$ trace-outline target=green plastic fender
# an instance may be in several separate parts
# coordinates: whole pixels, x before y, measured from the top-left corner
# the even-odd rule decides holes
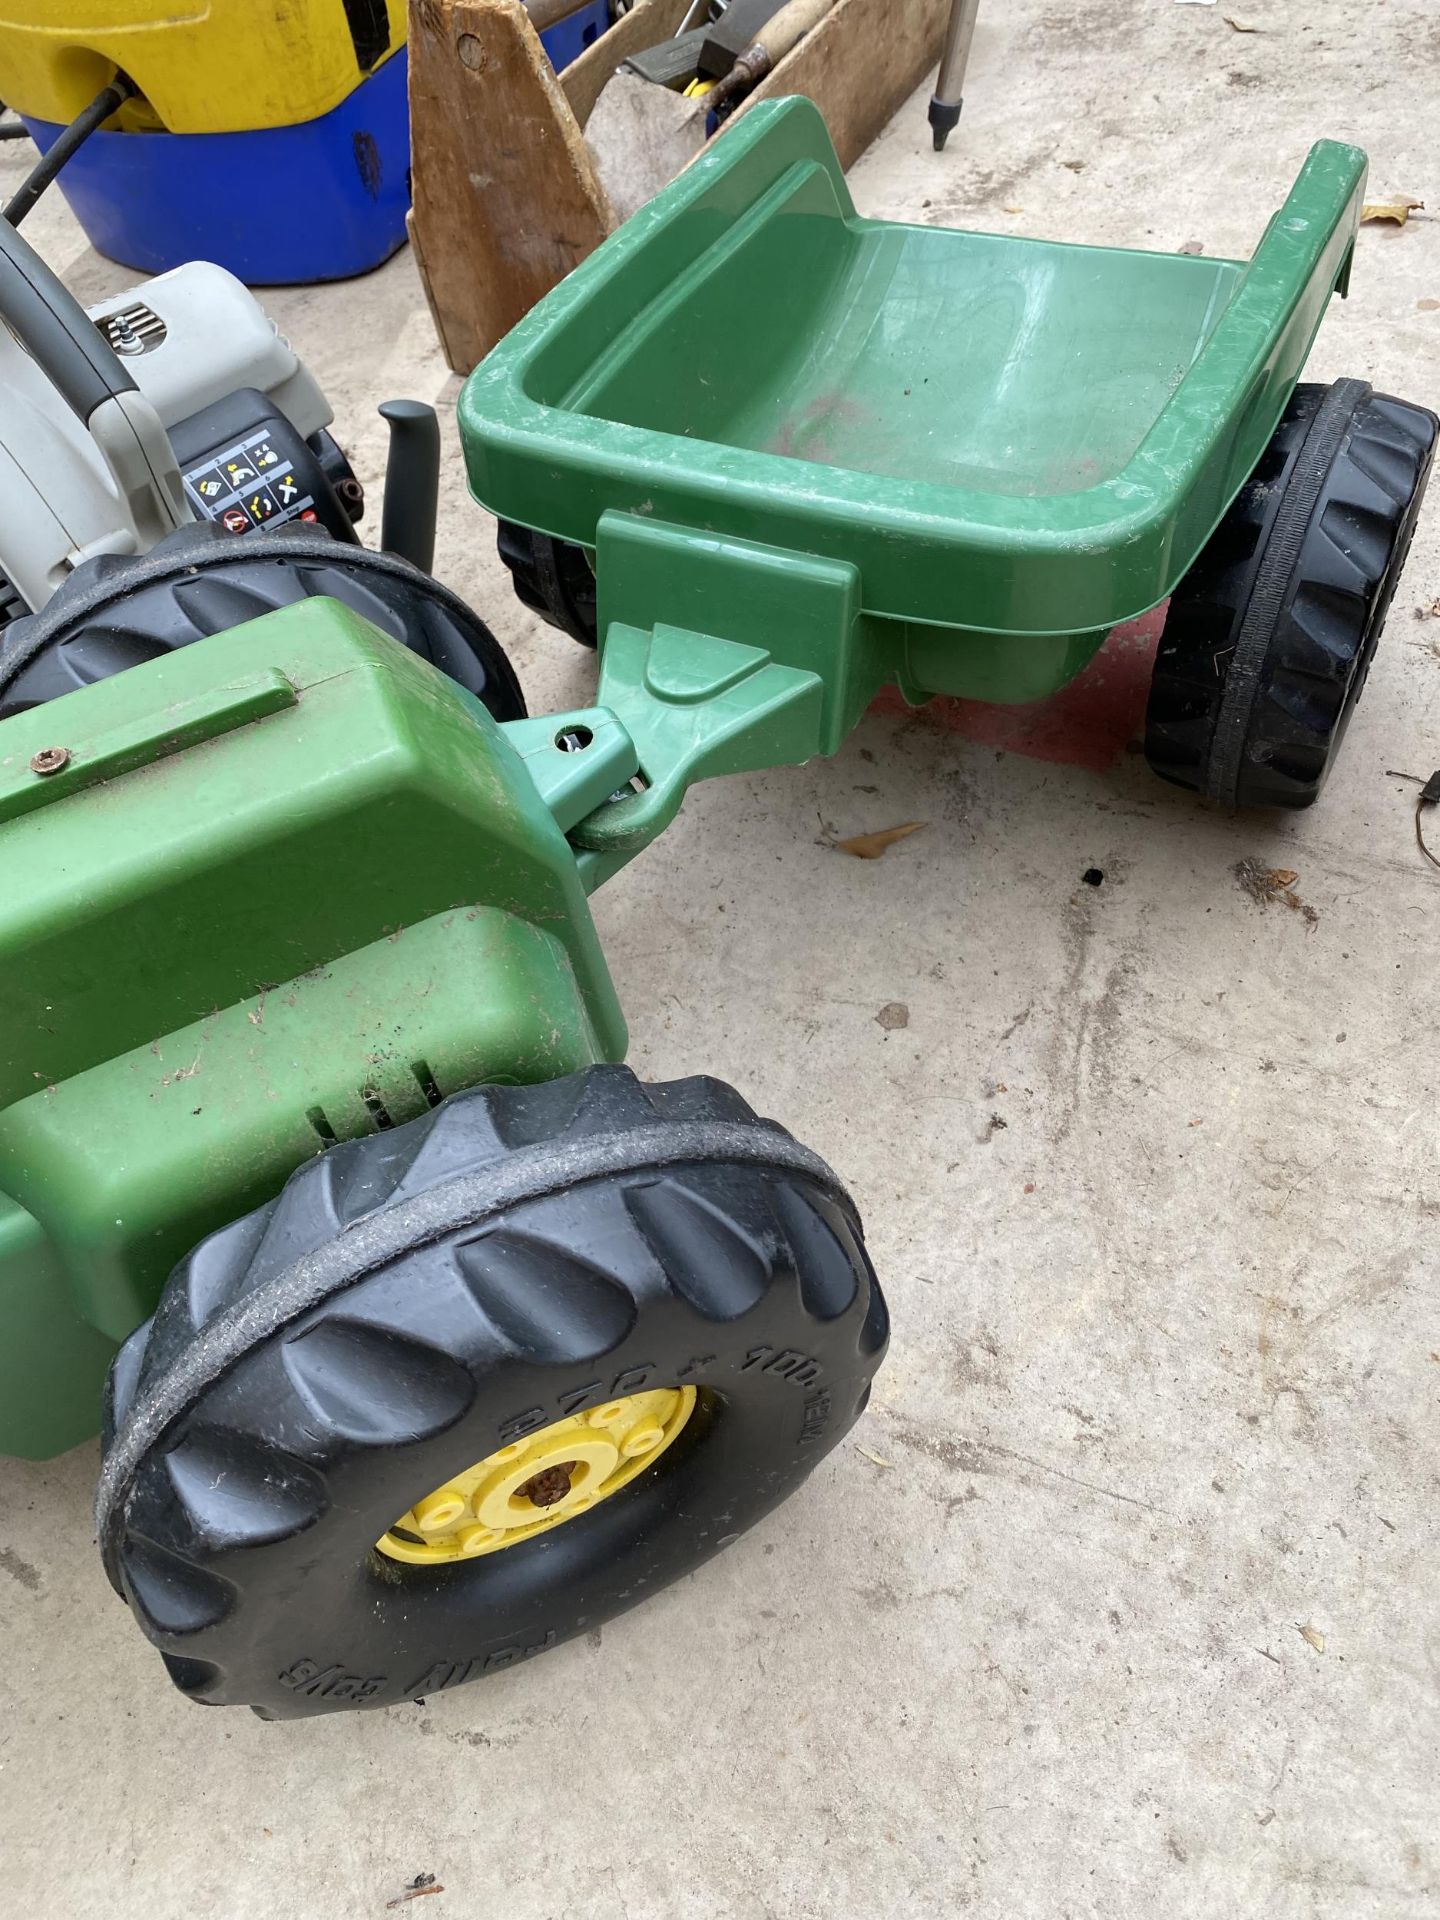
[[[314,599],[123,673],[0,725],[0,1346],[0,1450],[44,1454],[95,1429],[98,1377],[111,1347],[150,1311],[172,1263],[200,1237],[273,1194],[298,1164],[331,1142],[409,1118],[450,1091],[485,1080],[540,1081],[625,1054],[626,1033],[572,851],[517,752],[478,702],[337,603]]]

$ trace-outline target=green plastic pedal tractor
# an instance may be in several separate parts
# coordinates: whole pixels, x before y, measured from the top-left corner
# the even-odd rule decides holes
[[[0,652],[0,1449],[45,1457],[105,1426],[97,1521],[106,1570],[187,1695],[283,1717],[412,1699],[513,1664],[613,1615],[717,1551],[787,1496],[860,1415],[887,1342],[887,1319],[853,1206],[824,1163],[714,1080],[645,1087],[622,1066],[626,1032],[585,899],[668,823],[693,779],[833,752],[879,686],[1033,699],[1080,669],[1112,623],[1172,596],[1149,732],[1161,772],[1223,798],[1304,803],[1318,790],[1367,666],[1427,476],[1435,419],[1352,382],[1321,392],[1294,384],[1328,295],[1347,275],[1364,165],[1350,148],[1318,147],[1250,266],[878,226],[856,220],[818,115],[796,102],[751,115],[543,304],[467,383],[460,414],[474,491],[499,514],[522,593],[582,638],[604,635],[595,708],[531,720],[492,636],[433,581],[371,555],[362,587],[323,536],[178,534],[141,560],[90,562]]]
[[[0,993],[1,1445],[43,1455],[93,1432],[109,1367],[98,1525],[105,1565],[184,1692],[279,1717],[418,1697],[522,1659],[610,1616],[709,1556],[789,1493],[858,1416],[888,1331],[852,1205],[822,1162],[714,1080],[645,1087],[620,1065],[627,1037],[563,824],[593,802],[561,782],[552,809],[527,769],[536,723],[497,724],[479,700],[335,600],[315,597],[0,722]],[[183,567],[167,595],[222,585]]]

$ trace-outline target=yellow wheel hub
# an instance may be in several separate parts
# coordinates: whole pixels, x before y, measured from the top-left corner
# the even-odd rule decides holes
[[[643,1473],[675,1440],[695,1409],[696,1389],[688,1387],[639,1393],[558,1422],[502,1448],[416,1502],[376,1543],[381,1553],[412,1564],[437,1565],[476,1558],[517,1544],[586,1512]]]

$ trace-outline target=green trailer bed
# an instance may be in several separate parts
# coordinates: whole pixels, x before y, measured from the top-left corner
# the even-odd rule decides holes
[[[1173,599],[1149,704],[1146,751],[1161,776],[1225,803],[1305,806],[1317,796],[1364,678],[1426,482],[1435,418],[1352,380],[1326,390],[1297,383],[1331,295],[1347,291],[1367,163],[1358,149],[1318,141],[1249,262],[1076,245],[861,219],[815,107],[795,98],[757,108],[549,295],[468,379],[459,410],[472,491],[502,520],[501,551],[527,604],[603,652],[600,701],[635,739],[643,789],[577,829],[593,884],[663,827],[691,778],[834,750],[884,684],[917,703],[935,694],[1017,703],[1052,695],[1086,666],[1112,627]]]
[[[1333,290],[1344,292],[1367,167],[1362,152],[1330,141],[1317,143],[1250,262],[1079,246],[859,218],[817,109],[798,98],[758,108],[544,301],[469,379],[460,406],[472,490],[498,515],[591,549],[607,508],[845,561],[859,571],[863,612],[879,619],[1024,637],[1107,629],[1160,603],[1187,570],[1276,429]],[[926,690],[948,690],[943,636],[920,644]]]

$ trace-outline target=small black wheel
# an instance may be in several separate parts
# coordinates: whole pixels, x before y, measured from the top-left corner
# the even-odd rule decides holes
[[[510,571],[516,595],[527,608],[583,646],[594,648],[597,644],[598,623],[595,573],[585,549],[506,521],[499,522],[498,555]]]
[[[277,1200],[208,1238],[173,1273],[154,1317],[122,1347],[109,1382],[97,1523],[106,1569],[183,1692],[205,1704],[250,1703],[265,1718],[289,1718],[413,1699],[510,1666],[616,1615],[711,1557],[793,1492],[860,1415],[889,1336],[886,1312],[852,1204],[824,1163],[717,1080],[643,1086],[627,1068],[597,1067],[539,1087],[471,1089],[407,1125],[333,1148],[295,1173]]]
[[[493,634],[460,598],[405,560],[339,541],[321,527],[285,525],[238,538],[202,521],[168,535],[142,556],[102,556],[81,564],[40,612],[12,623],[0,640],[0,720],[183,646],[312,596],[335,597],[465,687],[501,722],[525,717],[525,702],[511,664]]]
[[[1269,448],[1172,598],[1154,669],[1146,723],[1146,754],[1153,769],[1165,779],[1227,806],[1307,807],[1319,796],[1360,695],[1414,531],[1440,424],[1427,410],[1373,392],[1364,382],[1345,380],[1332,386],[1298,385]]]

